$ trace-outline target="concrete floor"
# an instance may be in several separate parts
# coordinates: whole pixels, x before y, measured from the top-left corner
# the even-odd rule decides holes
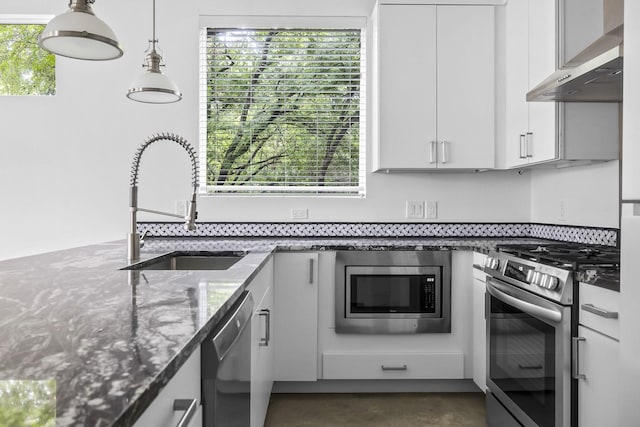
[[[265,427],[429,427],[486,427],[485,416],[485,395],[481,393],[347,393],[345,394],[272,394],[266,420]]]

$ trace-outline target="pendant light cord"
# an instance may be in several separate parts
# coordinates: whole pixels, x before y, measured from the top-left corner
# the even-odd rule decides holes
[[[152,50],[155,51],[156,43],[156,2],[157,1],[153,0],[152,16],[153,16],[152,37]]]

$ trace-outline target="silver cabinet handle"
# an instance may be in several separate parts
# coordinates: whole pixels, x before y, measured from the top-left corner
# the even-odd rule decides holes
[[[268,309],[263,309],[259,311],[259,316],[264,316],[265,318],[265,335],[264,337],[260,339],[260,346],[268,346],[270,341],[270,310]]]
[[[430,141],[429,156],[429,163],[431,164],[436,163],[436,158],[437,152],[436,154],[437,148],[437,142],[435,141]]]
[[[313,258],[309,260],[309,284],[313,284],[314,282],[314,260]]]
[[[579,342],[587,340],[583,337],[572,337],[572,378],[577,379],[586,379],[585,375],[579,373]]]
[[[175,427],[187,427],[191,420],[195,414],[197,409],[197,399],[174,399],[173,411],[185,411],[180,419]]]
[[[532,150],[533,138],[533,134],[532,132],[528,132],[526,135],[526,157],[532,157]]]
[[[520,159],[524,159],[527,157],[525,152],[526,140],[526,136],[525,134],[521,134],[519,138],[519,157]]]
[[[442,163],[445,164],[447,163],[447,149],[448,141],[443,141],[441,142],[442,146]]]
[[[526,365],[518,364],[519,369],[524,370],[538,370],[543,369],[543,366],[539,364],[535,365]]]
[[[381,369],[384,371],[407,371],[408,369],[406,364],[405,364],[401,366],[389,366],[381,365]]]
[[[617,319],[618,317],[618,312],[614,312],[594,306],[593,304],[584,304],[580,307],[584,310],[593,314],[606,318],[613,319]]]

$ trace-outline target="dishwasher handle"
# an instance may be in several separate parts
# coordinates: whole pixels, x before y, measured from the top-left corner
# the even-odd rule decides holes
[[[246,291],[240,296],[239,301],[230,308],[231,315],[227,317],[222,326],[212,339],[218,360],[222,361],[249,323],[251,319],[254,305],[252,296],[250,292]]]

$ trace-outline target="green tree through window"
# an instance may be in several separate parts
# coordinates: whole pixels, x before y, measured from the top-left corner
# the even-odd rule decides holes
[[[207,178],[208,189],[215,191],[272,191],[293,189],[303,192],[361,192],[363,178],[360,169],[364,133],[361,129],[362,81],[362,61],[361,30],[229,30],[208,29],[206,48],[206,102]]]
[[[37,44],[37,38],[44,28],[44,25],[30,24],[0,24],[0,95],[55,95],[55,56],[41,49]]]

